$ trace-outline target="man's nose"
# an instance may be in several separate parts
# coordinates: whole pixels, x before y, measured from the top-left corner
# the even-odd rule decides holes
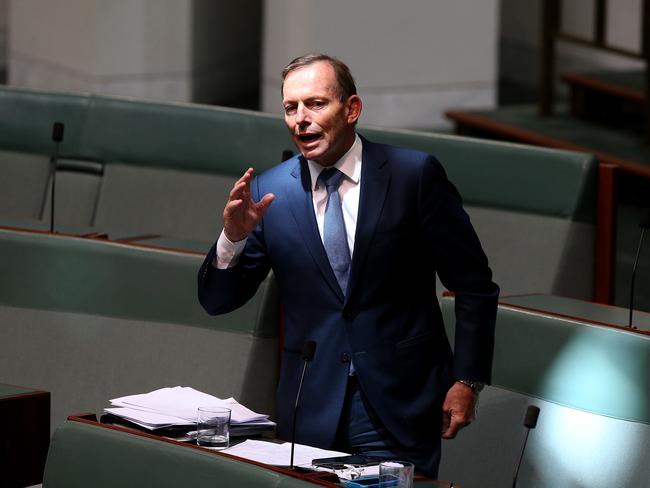
[[[309,123],[310,122],[309,117],[308,111],[305,109],[304,105],[300,104],[297,109],[296,112],[296,118],[295,120],[298,125],[302,126]]]

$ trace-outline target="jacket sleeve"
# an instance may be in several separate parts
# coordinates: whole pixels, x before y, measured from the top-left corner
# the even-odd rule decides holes
[[[209,314],[216,315],[230,312],[245,304],[256,292],[260,284],[268,274],[270,267],[264,242],[264,222],[263,220],[248,237],[245,248],[236,266],[226,269],[218,269],[212,264],[216,253],[216,242],[212,246],[199,270],[197,280],[199,302]],[[256,178],[251,186],[252,197],[255,201],[259,200],[258,180]]]
[[[419,197],[422,227],[429,248],[433,250],[435,266],[439,277],[444,286],[455,293],[455,311],[456,317],[453,374],[456,379],[469,379],[489,383],[491,379],[495,326],[499,288],[493,281],[487,258],[468,216],[462,206],[461,198],[456,188],[447,178],[443,167],[431,156],[424,165],[420,181]]]

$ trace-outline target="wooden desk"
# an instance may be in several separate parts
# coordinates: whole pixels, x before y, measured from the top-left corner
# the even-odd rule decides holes
[[[0,384],[0,487],[4,488],[23,487],[41,483],[50,439],[50,393],[48,392],[10,385]]]
[[[207,452],[215,456],[223,456],[248,464],[266,469],[308,482],[318,486],[322,486],[334,488],[342,486],[337,477],[331,473],[325,472],[309,472],[294,470],[290,470],[286,468],[264,464],[218,451],[211,450],[200,447],[195,444],[187,442],[182,442],[126,427],[115,425],[105,424],[97,422],[95,414],[69,416],[68,421],[85,423],[97,427],[124,432],[133,435],[153,439],[161,442],[184,446],[185,448]],[[450,483],[435,481],[419,476],[414,480],[417,484],[418,488],[450,488]],[[457,485],[454,485],[455,488],[461,488]]]
[[[648,334],[650,333],[650,313],[634,310],[633,315],[633,325],[635,329],[627,328],[629,309],[571,298],[541,294],[525,294],[527,295],[506,296],[500,298],[499,304],[504,306],[541,313],[564,318],[576,320],[593,324],[625,329],[629,331],[633,331]]]

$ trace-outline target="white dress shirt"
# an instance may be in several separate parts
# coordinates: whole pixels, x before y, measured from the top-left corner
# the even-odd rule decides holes
[[[354,144],[333,166],[340,170],[344,175],[338,190],[340,196],[350,255],[352,258],[353,254],[361,185],[362,143],[360,137],[356,134]],[[324,184],[318,181],[318,175],[326,168],[313,161],[309,160],[307,162],[310,173],[312,185],[312,197],[314,210],[321,239],[323,239],[324,216],[327,200],[327,192]],[[235,242],[230,241],[222,230],[217,242],[215,259],[212,264],[219,269],[225,269],[236,264],[243,251],[247,239]]]

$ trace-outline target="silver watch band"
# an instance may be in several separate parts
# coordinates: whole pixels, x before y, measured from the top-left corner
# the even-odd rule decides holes
[[[480,393],[483,389],[485,385],[484,383],[476,381],[464,379],[458,379],[457,381],[467,386],[473,390],[476,394]]]

